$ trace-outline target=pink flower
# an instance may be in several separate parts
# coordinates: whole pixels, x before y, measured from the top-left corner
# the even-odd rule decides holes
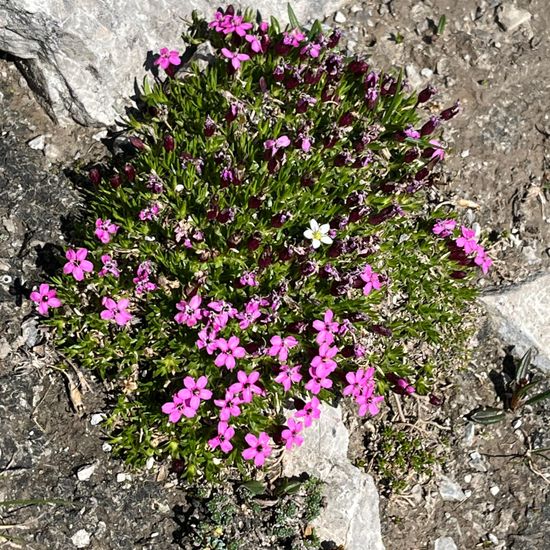
[[[165,47],[161,48],[158,56],[154,63],[156,65],[160,65],[161,68],[165,70],[171,65],[175,65],[176,66],[181,64],[181,60],[179,52],[176,50],[169,50]]]
[[[190,376],[186,376],[183,381],[185,387],[183,391],[189,401],[190,406],[195,409],[199,408],[201,400],[209,400],[212,396],[212,391],[205,389],[208,382],[207,376],[201,376],[196,380]]]
[[[363,294],[366,296],[370,294],[373,289],[378,290],[383,286],[379,279],[379,274],[373,271],[371,266],[368,264],[366,264],[363,269],[359,277],[365,282],[365,286],[363,288]]]
[[[365,391],[360,395],[356,397],[356,401],[359,406],[358,414],[361,418],[363,416],[368,412],[371,416],[375,416],[379,412],[379,408],[378,404],[385,398],[382,396],[378,396],[374,395],[374,385],[370,385],[365,387]]]
[[[261,373],[254,371],[247,375],[247,372],[241,370],[237,374],[238,382],[233,384],[229,387],[229,391],[234,394],[241,394],[241,403],[248,403],[252,401],[254,395],[259,395],[263,394],[263,389],[255,384],[259,379]]]
[[[245,61],[250,60],[250,56],[247,54],[236,52],[232,52],[226,48],[221,48],[221,52],[225,57],[229,59],[234,69],[236,70],[240,69],[241,62]]]
[[[217,32],[221,32],[227,34],[234,32],[238,35],[242,37],[246,36],[246,31],[252,28],[252,24],[243,20],[243,16],[233,15],[225,15],[218,10],[215,15],[215,19],[209,23],[209,27],[212,28]]]
[[[347,372],[346,377],[348,384],[343,390],[343,395],[357,397],[364,391],[368,384],[372,384],[372,380],[374,373],[374,368],[371,367],[366,370],[360,369],[356,372]]]
[[[129,299],[122,299],[117,302],[111,298],[103,296],[102,303],[105,308],[100,314],[100,317],[105,320],[109,320],[114,319],[116,323],[120,326],[126,325],[133,317],[126,309],[129,304]]]
[[[486,274],[493,263],[492,259],[487,255],[485,250],[482,245],[478,245],[476,251],[476,255],[474,259],[475,264],[481,267],[483,274]]]
[[[208,307],[212,309],[219,314],[214,318],[213,325],[215,330],[218,331],[224,328],[227,324],[230,318],[234,318],[238,313],[237,309],[233,307],[230,303],[223,301],[213,301],[208,304]]]
[[[285,134],[276,139],[269,139],[264,142],[264,150],[269,152],[272,157],[275,156],[279,149],[288,147],[291,143],[290,139]]]
[[[271,455],[272,451],[270,444],[270,439],[267,433],[261,431],[257,438],[253,433],[249,433],[245,436],[245,440],[250,447],[242,451],[242,455],[245,460],[250,460],[254,459],[254,463],[257,468],[263,466],[265,459]]]
[[[319,348],[318,355],[313,358],[310,364],[316,372],[321,378],[325,377],[336,369],[337,363],[333,359],[337,354],[339,350],[336,346],[331,346],[327,343],[323,343]]]
[[[112,274],[113,276],[117,278],[120,276],[120,272],[118,268],[118,264],[116,260],[112,259],[111,255],[101,255],[101,260],[103,265],[102,269],[98,272],[98,276],[103,277],[108,274]]]
[[[463,248],[466,254],[469,254],[477,251],[478,244],[477,243],[477,237],[475,231],[464,226],[461,226],[461,236],[457,238],[455,242],[458,247]]]
[[[433,146],[433,150],[431,153],[430,160],[434,160],[441,161],[444,159],[445,155],[445,150],[444,150],[442,145],[439,141],[435,140],[430,140],[429,143]]]
[[[326,377],[322,371],[318,372],[314,367],[309,369],[310,380],[305,384],[305,389],[309,391],[315,395],[319,394],[322,389],[330,389],[333,384],[332,380]]]
[[[155,290],[157,287],[157,285],[151,282],[149,278],[152,273],[151,261],[147,260],[148,261],[141,262],[138,266],[136,276],[133,280],[133,283],[136,284],[136,294],[141,294],[149,292]]]
[[[415,387],[410,384],[406,379],[402,378],[398,378],[395,383],[395,391],[402,395],[411,395],[415,393]]]
[[[30,295],[30,299],[38,305],[37,311],[43,316],[47,316],[49,307],[56,308],[62,305],[61,301],[57,298],[57,294],[55,289],[50,289],[49,284],[41,284],[38,291],[33,291]]]
[[[299,364],[292,367],[288,365],[281,365],[279,374],[276,376],[275,381],[278,383],[282,384],[285,391],[289,391],[293,383],[296,383],[302,380],[302,375],[298,372],[301,368],[301,364]]]
[[[259,284],[256,278],[256,273],[252,272],[246,272],[241,275],[241,276],[239,280],[240,284],[244,286],[248,286],[255,287]]]
[[[228,421],[230,417],[234,416],[235,417],[239,416],[241,411],[239,406],[241,403],[240,399],[229,391],[227,391],[223,400],[214,400],[214,403],[216,406],[221,408],[220,415],[220,421]]]
[[[456,220],[452,219],[447,219],[441,220],[440,218],[435,224],[432,230],[433,233],[443,238],[447,237],[451,235],[456,226]]]
[[[158,203],[154,203],[142,210],[139,214],[139,219],[142,221],[150,221],[155,220],[160,210]]]
[[[285,445],[287,450],[291,450],[293,445],[300,446],[303,444],[303,437],[298,434],[303,430],[304,426],[301,422],[296,422],[293,418],[289,418],[287,422],[287,429],[283,430],[281,436],[285,441]]]
[[[325,313],[323,321],[317,320],[313,321],[313,327],[320,333],[317,335],[316,342],[319,344],[327,343],[331,344],[334,340],[333,333],[337,332],[339,328],[339,324],[333,321],[333,314],[332,310],[328,309]]]
[[[187,390],[181,389],[178,393],[173,395],[172,402],[165,403],[161,408],[162,412],[169,415],[169,421],[176,424],[181,418],[183,416],[190,418],[196,415],[196,409],[190,406],[190,400],[186,391]]]
[[[318,58],[320,54],[321,50],[321,45],[316,43],[309,43],[304,46],[300,51],[300,55],[308,55],[313,58]]]
[[[194,295],[189,302],[183,300],[177,303],[176,308],[180,311],[174,316],[174,320],[179,324],[185,324],[189,327],[195,326],[202,317],[203,313],[200,307],[202,299],[199,295]]]
[[[413,126],[409,125],[404,131],[405,136],[412,139],[420,139],[420,133],[416,130],[415,130]]]
[[[77,250],[68,249],[66,252],[66,257],[69,261],[64,266],[63,270],[64,274],[72,274],[76,281],[82,281],[86,272],[93,272],[93,265],[90,261],[86,260],[88,250],[84,248],[80,248]]]
[[[248,35],[248,33],[245,37],[245,40],[250,43],[250,46],[252,50],[256,53],[260,53],[262,50],[262,46],[260,40],[257,36],[253,35]]]
[[[220,367],[224,366],[231,371],[235,367],[236,363],[235,359],[242,359],[246,354],[245,349],[239,346],[240,341],[238,337],[232,336],[227,340],[221,337],[217,341],[217,347],[221,352],[216,358],[214,362],[216,366]]]
[[[110,243],[111,235],[115,235],[119,228],[120,227],[112,223],[110,219],[103,220],[100,218],[98,218],[95,223],[96,228],[95,233],[96,237],[104,244]]]
[[[268,355],[275,357],[277,355],[280,361],[286,361],[288,358],[288,351],[298,345],[298,341],[292,336],[288,336],[283,339],[277,335],[270,339],[271,346],[268,351]]]
[[[305,40],[305,35],[298,29],[294,29],[289,32],[284,32],[283,44],[295,47],[299,47],[301,42]]]
[[[217,332],[213,330],[208,330],[207,328],[203,328],[198,334],[199,339],[196,342],[197,347],[200,349],[206,349],[206,352],[211,356],[215,350],[218,349],[217,340]]]
[[[303,420],[305,427],[310,427],[314,419],[318,419],[321,413],[320,408],[320,403],[318,397],[313,397],[310,401],[306,403],[302,409],[296,412],[294,416],[297,418],[303,418]]]
[[[234,448],[230,441],[235,433],[234,428],[229,426],[226,422],[222,421],[218,423],[218,435],[214,438],[208,441],[209,446],[213,449],[215,449],[219,446],[224,453],[228,453]]]
[[[240,320],[239,327],[244,330],[246,329],[258,319],[261,315],[259,304],[258,300],[251,300],[246,304],[244,313],[237,313],[236,318]]]

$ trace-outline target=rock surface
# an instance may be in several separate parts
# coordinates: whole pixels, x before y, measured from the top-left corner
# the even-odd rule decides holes
[[[441,537],[437,539],[436,539],[435,543],[434,550],[458,550],[456,545],[454,541],[451,537]]]
[[[34,88],[43,99],[50,116],[64,123],[71,119],[84,125],[110,125],[123,112],[123,108],[134,91],[134,82],[141,83],[144,73],[143,66],[148,52],[157,52],[161,47],[182,48],[180,36],[183,30],[183,19],[188,18],[194,8],[210,18],[216,5],[204,0],[195,0],[183,3],[179,0],[160,0],[154,3],[147,0],[119,0],[112,2],[97,0],[4,0],[0,6],[0,49],[22,60],[21,67]],[[295,0],[292,4],[297,17],[302,22],[334,12],[342,2],[338,0]],[[268,0],[258,0],[250,4],[265,17],[274,16],[286,22],[287,3]]]
[[[482,295],[481,299],[496,329],[504,341],[515,346],[515,350],[520,355],[526,352],[529,347],[534,347],[538,352],[537,356],[533,358],[533,363],[542,369],[550,370],[550,273],[545,273],[526,282]]]
[[[305,472],[326,482],[325,495],[327,503],[321,514],[312,524],[321,540],[330,540],[349,550],[384,550],[381,538],[378,494],[372,478],[351,464],[347,456],[349,441],[349,434],[342,421],[341,409],[322,404],[320,419],[305,431],[304,445],[285,455],[284,468],[284,475],[290,477],[299,475]]]
[[[526,10],[517,8],[517,7],[511,4],[504,4],[498,7],[497,13],[498,21],[505,31],[509,32],[514,30],[518,27],[529,22],[531,19],[531,13]]]

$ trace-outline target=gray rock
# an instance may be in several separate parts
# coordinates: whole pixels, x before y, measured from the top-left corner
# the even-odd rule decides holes
[[[71,537],[71,541],[76,548],[87,548],[90,544],[90,535],[85,529],[80,529]]]
[[[305,431],[303,446],[285,454],[283,465],[285,476],[297,476],[304,472],[317,477],[326,482],[325,495],[327,504],[313,524],[317,534],[321,539],[333,541],[349,550],[384,550],[381,538],[378,494],[372,478],[352,465],[347,458],[349,435],[342,421],[341,408],[335,408],[322,404],[321,409],[321,418]]]
[[[64,124],[72,120],[81,124],[98,126],[112,124],[134,91],[134,82],[141,82],[144,74],[143,65],[148,52],[157,52],[162,47],[182,49],[183,45],[180,36],[184,29],[182,19],[189,17],[192,10],[197,9],[210,19],[217,4],[204,0],[194,0],[183,3],[179,0],[118,0],[114,2],[99,0],[3,0],[0,4],[0,49],[20,59],[19,65],[40,95],[50,115]],[[295,0],[292,4],[298,19],[303,22],[334,13],[344,0]],[[283,22],[287,21],[287,3],[270,0],[257,0],[251,4],[266,18],[273,14]]]
[[[497,17],[499,23],[505,31],[512,31],[521,25],[529,22],[531,18],[531,13],[526,10],[520,9],[511,4],[502,4],[497,10]]]
[[[515,351],[522,356],[530,346],[534,348],[539,352],[533,359],[533,363],[542,369],[550,370],[550,318],[550,273],[545,273],[535,278],[523,283],[483,294],[480,298],[486,309],[491,321],[504,341],[515,346]]]
[[[438,485],[440,494],[444,501],[463,501],[466,497],[460,485],[450,478],[446,476],[441,476]]]
[[[43,150],[45,146],[45,137],[44,135],[40,135],[28,141],[28,146],[33,149],[36,150]]]
[[[77,477],[79,481],[87,481],[90,479],[94,472],[96,468],[96,464],[94,463],[95,464],[91,464],[83,466],[77,471]]]
[[[441,537],[435,540],[434,550],[458,550],[458,549],[454,541],[451,537]]]

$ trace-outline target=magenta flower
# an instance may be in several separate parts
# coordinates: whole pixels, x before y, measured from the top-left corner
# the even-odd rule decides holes
[[[374,395],[374,385],[370,385],[365,387],[365,391],[360,395],[356,397],[356,401],[359,406],[358,414],[360,417],[365,416],[367,412],[372,416],[374,416],[379,413],[379,408],[378,404],[385,399],[383,396],[378,396]]]
[[[111,255],[101,255],[101,260],[103,265],[102,269],[98,272],[98,276],[103,277],[110,274],[117,278],[120,276],[120,272],[118,268],[118,264],[116,260],[112,259]]]
[[[245,35],[245,40],[249,43],[251,48],[255,53],[259,53],[262,52],[262,45],[260,40],[257,36],[253,35]]]
[[[242,451],[242,455],[245,460],[250,460],[254,459],[254,463],[256,467],[261,467],[265,463],[265,459],[271,455],[272,451],[270,444],[270,439],[267,433],[261,432],[257,437],[251,433],[249,433],[245,436],[245,440],[250,447]]]
[[[124,326],[134,317],[126,310],[129,304],[129,300],[124,298],[117,302],[109,297],[103,297],[102,304],[106,309],[100,312],[100,317],[105,320],[110,320],[114,319],[119,326]]]
[[[241,403],[248,403],[252,401],[254,395],[259,395],[263,394],[263,389],[255,384],[260,379],[260,372],[254,371],[247,375],[247,372],[241,370],[237,374],[238,382],[233,384],[229,387],[229,391],[234,394],[240,394]]]
[[[302,418],[304,423],[305,427],[310,427],[314,419],[318,419],[321,413],[320,408],[320,403],[318,397],[313,397],[310,401],[306,403],[302,409],[296,412],[294,416],[297,418]]]
[[[347,372],[346,377],[348,384],[343,390],[343,395],[357,397],[364,391],[367,386],[373,384],[372,380],[374,373],[374,368],[371,367],[365,370],[361,369],[355,372]]]
[[[208,441],[209,446],[214,450],[219,446],[224,453],[228,453],[234,448],[230,441],[234,437],[235,432],[234,428],[229,426],[226,422],[222,421],[218,423],[218,435],[214,438]]]
[[[219,314],[214,318],[213,326],[214,324],[214,329],[218,331],[224,328],[227,324],[230,318],[234,318],[237,314],[238,310],[229,303],[221,300],[219,301],[212,301],[207,306]]]
[[[323,343],[319,348],[318,355],[313,358],[310,364],[313,369],[315,369],[317,375],[323,378],[332,372],[337,368],[337,364],[333,359],[337,354],[339,350],[336,346],[331,346],[327,343]]]
[[[136,276],[133,280],[133,282],[136,286],[136,293],[138,295],[152,291],[156,289],[157,285],[151,282],[149,278],[152,273],[152,268],[151,263],[148,259],[147,261],[141,262],[138,266]]]
[[[267,354],[274,357],[277,356],[280,361],[286,361],[288,358],[288,351],[298,345],[298,341],[292,336],[288,336],[283,339],[277,335],[270,339],[271,346],[267,352]]]
[[[474,259],[475,264],[481,267],[483,274],[486,274],[493,263],[492,259],[487,255],[485,249],[479,244],[476,250],[476,255]]]
[[[174,320],[179,324],[185,324],[189,327],[195,326],[202,317],[203,313],[200,307],[202,300],[199,294],[193,296],[189,302],[183,300],[177,303],[176,308],[180,311],[174,316]]]
[[[63,272],[65,274],[72,274],[76,281],[82,281],[86,272],[93,272],[93,264],[88,260],[86,260],[88,250],[84,248],[79,248],[78,250],[68,249],[66,252],[66,257],[69,261],[64,265]]]
[[[477,251],[478,244],[476,235],[475,230],[462,226],[461,229],[461,236],[456,239],[455,242],[458,247],[463,248],[466,254],[469,254]]]
[[[248,54],[237,52],[232,52],[226,48],[222,48],[221,53],[228,59],[229,59],[234,69],[237,70],[241,68],[241,62],[245,61],[250,60],[250,56]]]
[[[212,355],[214,351],[218,349],[217,340],[217,332],[213,330],[208,330],[207,328],[203,328],[198,334],[199,339],[196,342],[197,347],[200,349],[205,349],[208,354]]]
[[[190,401],[187,391],[183,389],[178,392],[179,393],[173,395],[172,401],[164,404],[161,408],[162,412],[169,415],[169,421],[176,424],[181,418],[183,416],[190,418],[196,415],[196,409],[190,406]]]
[[[279,150],[288,147],[291,143],[290,138],[289,140],[288,136],[283,135],[276,139],[269,139],[264,142],[264,150],[269,153],[271,157],[275,156]]]
[[[282,439],[285,441],[285,445],[287,450],[291,450],[294,444],[298,447],[302,445],[304,440],[302,436],[299,435],[302,430],[303,430],[304,426],[301,422],[296,422],[293,418],[289,418],[287,422],[287,429],[283,430],[281,434]]]
[[[184,390],[186,397],[189,401],[190,406],[195,409],[199,408],[201,400],[209,400],[212,396],[212,391],[205,389],[208,382],[207,376],[201,376],[196,380],[190,376],[186,376],[183,381],[185,387]]]
[[[98,218],[95,223],[96,228],[95,233],[96,237],[104,244],[110,243],[111,235],[115,235],[119,228],[120,227],[112,223],[110,219],[103,220],[100,218]]]
[[[430,150],[430,160],[435,160],[440,161],[444,160],[445,155],[445,151],[442,144],[439,141],[435,140],[430,140],[429,143],[433,146]]]
[[[159,54],[157,58],[154,63],[156,65],[160,65],[161,68],[165,70],[171,65],[175,65],[176,66],[181,64],[181,60],[179,52],[176,50],[169,50],[165,47],[160,49]]]
[[[310,380],[305,384],[305,389],[309,391],[315,395],[319,394],[322,389],[330,389],[333,384],[332,380],[326,377],[326,373],[322,371],[318,371],[314,367],[309,369]]]
[[[333,314],[332,310],[328,309],[325,313],[323,321],[317,320],[313,320],[313,327],[320,333],[317,335],[316,342],[319,344],[327,343],[330,344],[334,341],[333,333],[337,332],[339,328],[339,324],[333,321]]]
[[[30,295],[30,299],[38,305],[37,311],[43,316],[47,316],[49,307],[56,308],[62,305],[61,301],[57,298],[57,294],[55,289],[50,289],[49,284],[41,284],[38,291],[33,291]]]
[[[298,29],[294,29],[289,32],[284,32],[283,44],[294,47],[299,47],[301,42],[303,42],[307,37]]]
[[[445,219],[443,220],[439,219],[435,224],[432,230],[433,233],[443,238],[450,236],[456,227],[456,220],[452,219]]]
[[[245,308],[245,312],[236,314],[236,318],[240,321],[239,327],[244,330],[248,328],[252,324],[259,318],[261,317],[260,306],[258,300],[251,300],[246,304]]]
[[[235,368],[236,363],[235,359],[242,359],[246,354],[245,349],[239,346],[240,341],[238,337],[232,336],[227,340],[221,337],[217,341],[217,347],[221,352],[216,358],[214,362],[216,366],[220,367],[224,366],[229,370]]]
[[[300,51],[300,55],[308,55],[313,58],[318,58],[320,54],[321,50],[321,45],[316,43],[309,43],[302,47]]]
[[[395,382],[395,386],[394,390],[401,395],[411,395],[415,393],[415,387],[408,382],[405,378],[398,378]]]
[[[281,365],[279,374],[276,376],[275,381],[278,383],[282,384],[285,391],[289,391],[293,383],[297,383],[302,380],[302,375],[298,372],[301,368],[301,364],[299,364],[292,367],[288,365]]]
[[[242,286],[248,286],[255,287],[259,285],[259,284],[256,278],[256,273],[254,272],[246,272],[241,275],[239,281]]]
[[[221,409],[220,414],[220,420],[225,422],[229,420],[230,417],[236,417],[240,415],[240,407],[241,401],[238,396],[234,395],[229,391],[227,391],[223,400],[214,400],[214,404]]]
[[[139,214],[139,219],[142,221],[150,221],[155,220],[160,210],[158,203],[154,203],[142,210]]]
[[[404,132],[403,132],[406,137],[413,139],[420,139],[420,134],[417,130],[416,131],[412,125],[408,125]]]
[[[372,268],[369,264],[366,264],[361,272],[360,277],[365,283],[363,290],[363,294],[366,296],[370,294],[373,289],[378,290],[383,286],[379,279],[379,274],[373,271]]]

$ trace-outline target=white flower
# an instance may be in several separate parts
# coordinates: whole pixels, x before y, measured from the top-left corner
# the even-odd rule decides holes
[[[320,226],[316,220],[310,220],[310,228],[303,232],[305,238],[312,240],[312,244],[313,248],[317,249],[322,243],[327,244],[332,244],[333,240],[328,235],[330,228],[330,224],[324,224]]]

